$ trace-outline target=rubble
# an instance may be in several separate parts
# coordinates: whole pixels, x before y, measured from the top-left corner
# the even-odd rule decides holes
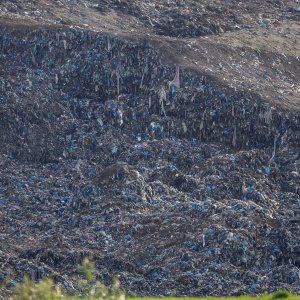
[[[255,295],[280,289],[300,293],[299,228],[300,190],[299,155],[300,133],[300,110],[284,109],[250,91],[244,91],[221,84],[210,75],[188,68],[183,64],[164,64],[159,51],[148,40],[130,40],[124,37],[77,28],[48,26],[41,28],[14,28],[2,26],[0,32],[0,131],[0,207],[0,291],[11,289],[28,274],[34,281],[53,274],[55,280],[68,289],[74,289],[73,276],[78,275],[77,267],[85,257],[92,257],[97,267],[97,278],[107,283],[117,276],[128,293],[156,296],[166,295],[213,296],[249,294]],[[114,5],[132,12],[126,1],[115,1]],[[105,5],[114,1],[105,1],[97,9],[106,11]]]

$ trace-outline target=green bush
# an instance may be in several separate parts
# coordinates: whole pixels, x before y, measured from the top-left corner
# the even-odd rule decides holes
[[[283,290],[279,290],[281,291],[278,291],[272,295],[272,299],[281,299],[290,297],[292,295],[288,292]]]
[[[114,280],[111,288],[109,289],[104,285],[96,280],[94,269],[95,270],[94,264],[87,259],[85,259],[82,268],[82,272],[84,276],[84,280],[80,280],[75,284],[80,292],[79,296],[70,295],[70,294],[63,290],[58,286],[54,284],[53,280],[48,278],[42,280],[38,283],[31,281],[27,278],[25,280],[22,284],[18,286],[16,291],[14,295],[12,296],[11,300],[62,300],[60,299],[69,300],[75,300],[79,299],[90,300],[125,300],[125,295],[120,288],[120,284],[118,280]]]

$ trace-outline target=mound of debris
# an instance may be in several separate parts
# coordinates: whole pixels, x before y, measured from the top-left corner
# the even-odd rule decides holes
[[[50,9],[33,15],[34,1],[4,1],[0,8],[1,14],[13,19],[14,26],[8,24],[5,18],[0,29],[0,240],[0,294],[5,294],[27,275],[34,280],[53,274],[56,283],[76,292],[75,277],[79,274],[78,266],[85,257],[92,257],[97,267],[97,277],[106,283],[117,276],[129,294],[158,296],[165,295],[181,295],[198,296],[256,294],[284,289],[300,293],[300,156],[300,117],[297,80],[299,69],[293,45],[286,48],[287,55],[269,49],[261,51],[254,47],[255,38],[233,58],[236,48],[225,47],[225,39],[239,39],[246,33],[241,31],[236,35],[214,37],[214,42],[207,40],[189,40],[182,49],[174,39],[129,37],[128,32],[115,35],[109,33],[114,27],[107,28],[107,32],[84,30],[76,26],[52,26],[59,13],[50,14],[54,2],[45,0]],[[186,15],[182,16],[184,24],[174,26],[172,15],[173,1],[131,1],[73,1],[73,7],[66,0],[54,1],[62,8],[61,12],[74,25],[81,6],[104,15],[124,14],[152,23],[156,33],[171,36],[195,36],[235,30],[237,22],[246,28],[252,19],[244,17],[239,23],[223,5],[211,0],[211,7],[203,0],[203,10],[194,9],[195,1],[176,2],[175,9],[189,15],[194,10],[198,31],[193,33]],[[291,2],[277,2],[271,7],[273,13],[292,20],[297,17],[290,8]],[[232,14],[253,8],[259,1],[241,2]],[[180,56],[199,59],[202,68],[193,68]],[[203,24],[220,15],[217,27]],[[261,34],[278,32],[269,23]],[[189,54],[202,50],[209,54],[196,56]],[[271,40],[279,47],[277,41],[270,38],[262,42],[272,45]],[[273,95],[270,91],[279,87],[284,90]],[[260,1],[265,11],[269,1]],[[227,57],[231,64],[219,63]],[[40,29],[33,22],[44,22]],[[30,26],[16,26],[26,21]],[[173,42],[176,52],[169,48]]]
[[[213,35],[236,30],[253,28],[258,24],[263,27],[267,27],[280,24],[283,20],[299,20],[299,15],[297,11],[297,3],[293,0],[279,1],[257,0],[237,2],[233,0],[222,1],[218,0],[204,0],[200,1],[190,0],[178,0],[174,1],[166,0],[100,0],[73,0],[45,1],[3,0],[0,9],[0,14],[14,18],[20,18],[24,21],[34,20],[39,23],[71,25],[86,25],[101,29],[113,27],[118,30],[133,30],[171,37],[193,37]]]

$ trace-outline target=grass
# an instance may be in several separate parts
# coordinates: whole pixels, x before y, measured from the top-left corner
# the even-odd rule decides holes
[[[37,284],[33,284],[29,282],[25,282],[20,286],[15,295],[14,295],[9,299],[16,300],[84,300],[125,300],[125,294],[122,292],[113,292],[109,290],[103,286],[97,286],[88,291],[88,293],[85,293],[78,296],[70,295],[64,293],[59,289],[54,286],[50,279],[43,280]],[[253,299],[262,300],[276,300],[274,299],[300,300],[300,296],[294,295],[285,291],[279,291],[273,294],[256,297],[242,296],[234,298],[219,298],[215,297],[203,298],[177,297],[153,298],[126,298],[132,300],[159,300],[163,299],[168,300],[199,300],[203,299],[214,300],[231,300],[229,299],[238,300],[255,300]]]
[[[300,296],[292,294],[292,293],[285,291],[276,291],[278,292],[272,294],[264,295],[257,297],[244,296],[236,297],[224,297],[226,298],[216,297],[201,298],[191,297],[165,297],[162,299],[169,300],[199,300],[203,299],[210,300],[257,300],[285,300],[283,299],[290,300],[300,300]],[[151,300],[158,300],[163,298],[148,297],[146,298],[136,298],[134,299]]]

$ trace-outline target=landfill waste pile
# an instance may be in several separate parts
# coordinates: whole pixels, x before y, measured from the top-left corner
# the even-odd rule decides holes
[[[171,37],[195,37],[223,33],[227,31],[233,31],[253,28],[256,23],[265,28],[274,25],[278,25],[283,20],[298,20],[297,8],[300,4],[294,0],[276,1],[264,0],[240,1],[228,0],[224,1],[216,0],[203,0],[199,1],[191,0],[142,0],[55,0],[42,1],[14,0],[2,0],[0,11],[3,15],[24,20],[33,20],[39,23],[71,25],[81,25],[98,27],[100,13],[107,23],[105,29],[109,29],[114,25],[113,29],[130,29]],[[114,24],[117,19],[119,24]]]
[[[35,280],[52,275],[56,283],[71,291],[76,291],[75,278],[79,273],[78,267],[86,257],[91,257],[97,266],[97,278],[107,284],[116,276],[128,294],[145,296],[182,295],[197,296],[254,295],[284,289],[300,294],[300,161],[299,58],[294,51],[298,44],[287,46],[288,55],[278,48],[285,41],[278,39],[272,53],[269,48],[259,51],[254,46],[255,38],[233,58],[236,48],[222,48],[223,35],[214,36],[216,40],[186,40],[195,51],[200,43],[207,54],[197,68],[188,63],[197,57],[181,47],[181,40],[157,36],[130,36],[127,30],[118,34],[74,26],[54,24],[55,17],[47,9],[37,16],[26,12],[38,5],[33,1],[4,1],[0,6],[0,133],[0,295],[12,290],[26,275]],[[96,12],[108,18],[107,10],[135,13],[137,1],[101,1]],[[281,1],[274,1],[273,13],[292,21],[290,32],[281,33],[290,37],[298,27],[293,22],[297,14]],[[82,5],[87,8],[96,1],[57,1],[57,5],[68,9],[69,17]],[[275,28],[263,28],[258,24],[257,35],[268,36],[261,44],[267,45],[278,32]],[[168,31],[170,36],[194,36],[184,31],[170,32],[163,22],[155,27],[158,35]],[[161,1],[161,6],[174,6],[175,13],[185,1]],[[226,67],[219,64],[218,59],[231,61],[235,67],[226,74]],[[227,36],[231,41],[245,38],[243,29],[235,36]],[[140,1],[141,16],[146,15],[147,1]],[[165,11],[158,5],[148,15],[150,20],[155,19],[152,13]],[[207,33],[197,32],[195,36],[219,33],[216,28]],[[220,21],[226,23],[230,32],[230,22],[223,15]],[[210,8],[206,7],[212,14],[216,0]],[[43,27],[35,25],[43,19]],[[242,8],[247,1],[240,1]],[[54,1],[49,1],[52,10]]]

